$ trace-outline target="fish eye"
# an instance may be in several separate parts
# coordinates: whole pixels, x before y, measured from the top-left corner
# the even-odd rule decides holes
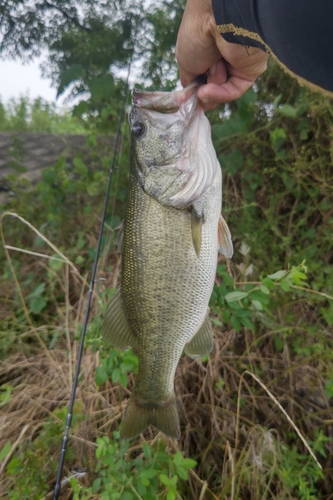
[[[135,123],[134,123],[131,129],[133,134],[136,138],[140,138],[141,137],[145,134],[146,128],[144,124],[145,123],[137,122]]]

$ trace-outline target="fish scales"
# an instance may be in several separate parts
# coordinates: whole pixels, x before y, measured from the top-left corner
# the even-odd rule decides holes
[[[140,395],[143,390],[151,402],[157,402],[169,399],[173,392],[174,373],[180,357],[185,345],[202,324],[207,314],[207,304],[209,300],[216,271],[217,249],[217,235],[216,220],[220,214],[219,199],[212,191],[215,187],[207,194],[207,199],[211,193],[215,204],[215,213],[208,216],[203,229],[203,241],[199,258],[195,252],[192,241],[190,215],[171,207],[164,206],[145,193],[134,180],[130,190],[129,203],[133,208],[124,230],[124,245],[122,283],[122,296],[128,312],[129,321],[138,336],[139,358],[139,372],[137,377],[135,393]]]
[[[138,344],[138,372],[135,385],[122,426],[121,435],[129,438],[141,432],[151,423],[171,437],[179,437],[179,421],[174,392],[174,381],[175,371],[183,350],[193,357],[205,354],[212,348],[212,336],[208,318],[208,304],[214,282],[219,246],[227,255],[232,247],[229,232],[224,222],[224,243],[219,240],[219,224],[221,208],[221,194],[222,176],[210,138],[210,129],[202,110],[198,110],[195,89],[192,85],[182,93],[158,94],[158,102],[149,103],[149,98],[155,97],[156,93],[145,93],[135,98],[130,118],[132,133],[131,171],[127,210],[123,230],[123,245],[121,285],[107,309],[102,330],[104,337],[116,346],[122,347]],[[195,141],[182,138],[182,120],[192,124],[192,134],[199,134]],[[201,149],[208,159],[198,152],[199,140],[207,141]],[[172,108],[173,116],[165,118],[166,109]],[[163,129],[163,119],[167,122]],[[149,109],[155,109],[151,115]],[[204,172],[197,172],[200,167]]]

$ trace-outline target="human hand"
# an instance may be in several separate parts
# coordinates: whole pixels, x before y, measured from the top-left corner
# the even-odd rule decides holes
[[[181,84],[186,87],[199,75],[207,73],[207,84],[200,87],[198,91],[198,97],[205,109],[214,109],[220,103],[237,99],[247,91],[253,84],[258,76],[262,74],[267,67],[268,54],[258,48],[244,46],[226,42],[217,30],[211,0],[188,0],[178,34],[176,49],[176,55],[179,65]]]

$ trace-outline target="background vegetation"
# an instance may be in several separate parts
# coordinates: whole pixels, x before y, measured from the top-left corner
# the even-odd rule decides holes
[[[124,215],[128,172],[128,130],[125,123],[122,129],[122,145],[118,154],[96,285],[65,467],[61,498],[92,499],[280,499],[332,499],[333,377],[332,365],[333,285],[332,268],[333,178],[333,102],[301,87],[274,64],[244,97],[209,114],[215,146],[224,173],[223,212],[233,235],[235,254],[232,260],[220,258],[211,305],[216,344],[210,357],[195,361],[182,357],[175,380],[181,419],[182,436],[178,443],[150,429],[133,442],[119,442],[119,425],[136,376],[137,360],[135,352],[114,350],[101,339],[100,328],[104,308],[119,280],[120,259],[113,249],[114,229]],[[3,242],[26,251],[22,253],[1,247],[0,337],[1,347],[0,386],[0,494],[10,499],[51,499],[78,345],[101,213],[101,208],[112,152],[112,144],[101,153],[96,138],[100,133],[114,135],[124,83],[117,71],[128,63],[134,41],[139,40],[141,76],[151,75],[146,85],[171,88],[175,81],[173,46],[182,3],[170,2],[151,7],[146,16],[147,41],[132,36],[137,7],[119,2],[130,18],[127,25],[123,9],[114,21],[87,2],[76,12],[74,3],[57,3],[60,18],[38,17],[41,2],[36,2],[34,22],[49,24],[43,40],[31,37],[31,50],[38,50],[42,43],[49,47],[56,81],[60,92],[66,87],[83,98],[70,115],[58,115],[55,109],[39,100],[33,103],[23,99],[0,107],[1,130],[38,130],[40,121],[48,132],[86,132],[89,160],[78,155],[71,168],[63,157],[43,174],[43,179],[35,186],[18,186],[11,177],[15,194],[2,208]],[[97,32],[101,27],[112,38],[118,28],[121,60],[103,48],[102,59],[97,61],[94,51],[101,47]],[[2,49],[24,52],[11,33]],[[81,36],[90,29],[83,55]],[[78,467],[85,467],[89,472],[80,477]],[[311,447],[318,464],[307,449]]]

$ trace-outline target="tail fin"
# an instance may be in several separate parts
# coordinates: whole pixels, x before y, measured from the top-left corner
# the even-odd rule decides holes
[[[178,439],[180,436],[180,430],[179,417],[175,399],[175,397],[173,397],[167,402],[156,405],[143,404],[134,396],[132,396],[129,401],[125,415],[121,431],[121,437],[128,439],[132,438],[144,431],[149,425],[152,425],[171,438]]]

